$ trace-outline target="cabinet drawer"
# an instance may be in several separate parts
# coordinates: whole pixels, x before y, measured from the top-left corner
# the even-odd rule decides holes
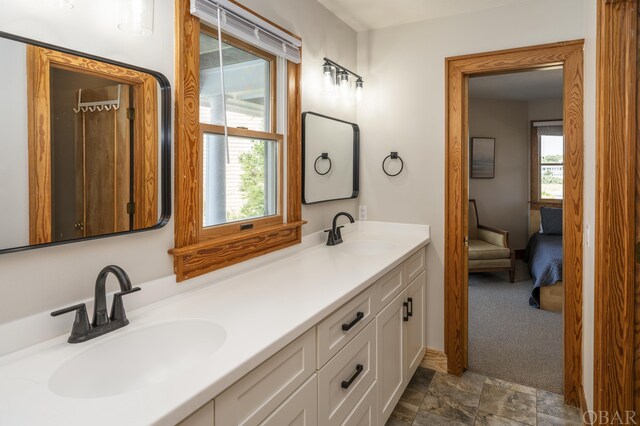
[[[292,395],[267,418],[264,422],[260,423],[261,426],[317,426],[318,422],[317,416],[318,414],[318,400],[317,375],[314,374],[311,378]]]
[[[214,404],[213,399],[193,413],[188,417],[179,423],[178,422],[178,426],[214,426]]]
[[[377,419],[377,395],[376,382],[374,382],[365,395],[358,403],[351,413],[347,417],[341,426],[375,426],[378,424]]]
[[[335,355],[374,318],[378,310],[379,297],[373,296],[379,288],[372,286],[344,305],[324,320],[317,326],[318,360],[318,370]]]
[[[406,268],[407,283],[411,283],[426,267],[426,249],[422,247],[418,252],[414,254],[405,261],[404,264]]]
[[[375,379],[376,361],[376,337],[375,322],[371,322],[318,372],[319,424],[325,426],[340,425],[369,388]]]
[[[376,282],[375,286],[378,287],[378,293],[380,297],[380,306],[383,307],[390,303],[394,298],[404,290],[408,282],[406,279],[405,262],[399,265]]]
[[[264,421],[270,413],[284,401],[302,384],[314,373],[316,366],[316,341],[315,328],[313,328],[256,368],[215,398],[215,426],[257,425]]]

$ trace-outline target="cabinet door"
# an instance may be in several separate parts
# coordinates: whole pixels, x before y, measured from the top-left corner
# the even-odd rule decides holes
[[[405,378],[408,381],[412,377],[419,365],[423,357],[425,348],[424,340],[426,323],[425,301],[426,291],[426,272],[422,271],[417,277],[409,286],[405,292],[405,299],[409,304],[409,319],[405,324],[405,367],[406,365]]]
[[[310,379],[295,392],[261,423],[260,426],[317,426],[318,422],[318,395],[317,376],[315,373]]]
[[[403,321],[405,310],[403,305],[405,293],[403,292],[385,307],[376,318],[377,326],[377,356],[378,362],[377,375],[379,424],[384,424],[390,416],[404,389],[405,381],[403,349],[404,342]]]

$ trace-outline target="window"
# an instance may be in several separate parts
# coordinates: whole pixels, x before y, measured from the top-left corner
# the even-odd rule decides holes
[[[532,122],[531,153],[531,204],[545,205],[562,203],[563,195],[564,159],[564,142],[562,121]]]
[[[175,151],[176,155],[175,198],[175,247],[169,251],[173,256],[177,280],[181,281],[299,243],[302,235],[300,154],[301,150],[301,113],[300,92],[301,68],[298,55],[285,54],[282,43],[275,44],[280,49],[268,49],[270,39],[263,37],[260,30],[234,33],[239,39],[223,32],[220,42],[217,30],[207,25],[190,12],[190,2],[178,1],[176,5],[176,68]],[[233,8],[237,8],[236,2],[221,2],[226,5],[223,29],[238,30],[233,22],[247,24],[247,18],[258,25],[273,26],[269,34],[283,33],[296,47],[301,45],[300,38],[255,15],[234,22]],[[217,15],[216,8],[205,10]],[[205,12],[202,19],[211,20]],[[243,14],[250,11],[242,7]]]
[[[279,171],[283,136],[275,132],[277,124],[275,99],[277,71],[276,57],[226,35],[219,44],[216,32],[202,27],[200,35],[200,65],[199,118],[201,131],[203,199],[202,223],[204,235],[214,236],[233,233],[238,225],[256,229],[282,222],[279,199],[281,177]],[[220,61],[220,45],[222,46],[222,65]],[[225,138],[225,123],[228,127]],[[221,69],[224,75],[221,79]]]

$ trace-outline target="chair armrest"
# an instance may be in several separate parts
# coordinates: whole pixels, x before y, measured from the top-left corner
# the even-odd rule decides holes
[[[501,247],[510,248],[509,243],[508,231],[500,230],[486,226],[482,225],[478,225],[478,237],[479,239],[494,245]]]

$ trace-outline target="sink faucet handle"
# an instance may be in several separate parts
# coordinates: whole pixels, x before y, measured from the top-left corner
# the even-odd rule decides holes
[[[132,288],[132,289],[120,292],[114,294],[111,311],[110,317],[110,321],[122,321],[125,326],[129,322],[127,318],[122,299],[122,296],[136,292],[141,290],[140,286]]]
[[[337,227],[335,232],[337,241],[342,239],[341,233],[341,229],[344,228],[344,225]]]
[[[324,230],[324,232],[328,233],[328,236],[326,245],[331,246],[335,245],[336,243],[336,236],[332,229],[327,229],[329,230]]]
[[[84,303],[57,310],[50,314],[54,317],[75,311],[76,313],[71,333],[68,340],[71,343],[81,342],[82,341],[87,340],[88,333],[92,328],[88,318],[86,306]]]

